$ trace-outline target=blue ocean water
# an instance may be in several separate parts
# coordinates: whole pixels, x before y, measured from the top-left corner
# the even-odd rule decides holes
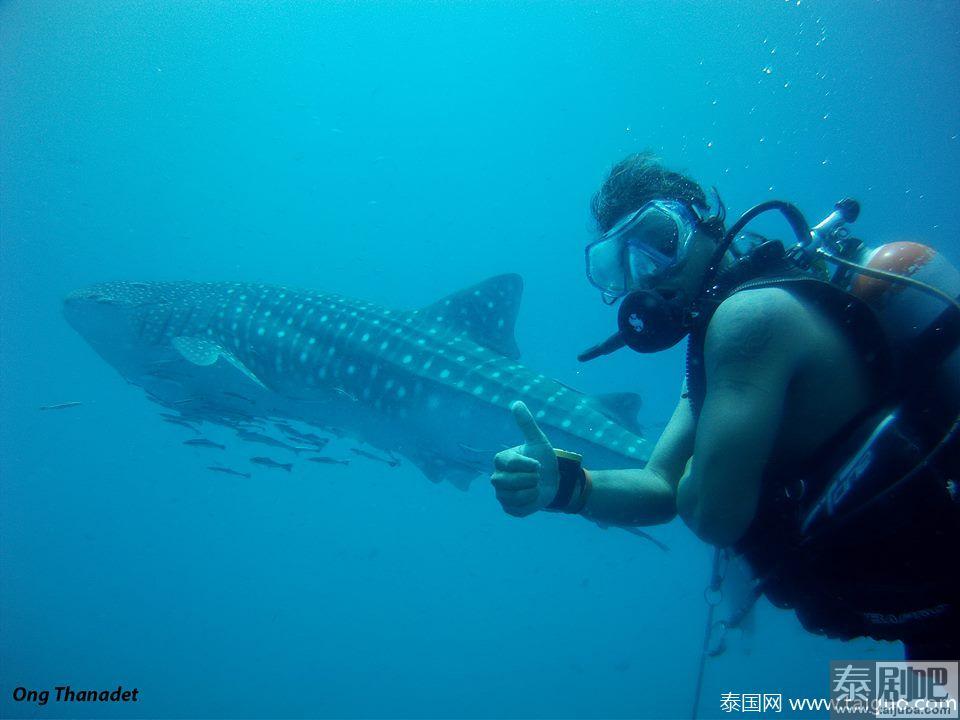
[[[862,201],[856,233],[875,244],[903,238],[925,241],[959,262],[960,6],[954,2],[493,2],[179,3],[90,0],[78,2],[6,2],[0,14],[0,716],[21,717],[689,717],[699,656],[711,554],[679,521],[651,531],[672,548],[668,554],[623,531],[544,513],[521,521],[504,515],[483,477],[466,492],[428,482],[409,462],[389,472],[371,462],[228,479],[206,472],[209,456],[191,447],[62,320],[61,300],[72,289],[103,280],[248,280],[322,289],[397,307],[417,307],[498,272],[518,272],[527,286],[516,333],[527,365],[587,392],[636,391],[644,396],[643,419],[653,436],[670,413],[682,376],[682,348],[644,358],[627,352],[580,366],[575,354],[613,330],[614,316],[583,278],[583,246],[592,236],[587,203],[611,165],[628,153],[649,149],[721,194],[733,215],[769,197],[789,199],[819,219],[844,195]],[[753,638],[733,639],[726,654],[707,662],[701,717],[719,717],[721,692],[824,696],[830,658],[901,658],[899,644],[835,642],[805,634],[791,613],[760,604]],[[140,688],[138,704],[57,706],[13,702],[14,689],[63,686]],[[84,404],[53,413],[38,406],[68,401]],[[250,453],[237,446],[225,452],[239,465]]]

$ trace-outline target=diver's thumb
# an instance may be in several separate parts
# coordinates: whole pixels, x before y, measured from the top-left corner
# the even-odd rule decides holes
[[[525,403],[521,401],[516,401],[510,406],[515,420],[527,444],[541,444],[550,445],[549,440],[539,427]]]

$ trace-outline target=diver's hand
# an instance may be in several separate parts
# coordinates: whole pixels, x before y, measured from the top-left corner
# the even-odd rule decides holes
[[[517,401],[511,405],[511,410],[525,440],[525,444],[498,453],[494,459],[495,472],[491,478],[498,500],[508,514],[523,517],[545,507],[552,502],[556,495],[559,481],[559,469],[554,449],[523,402]]]

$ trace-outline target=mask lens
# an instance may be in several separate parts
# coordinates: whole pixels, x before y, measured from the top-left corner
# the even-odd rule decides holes
[[[623,262],[623,251],[622,238],[614,237],[602,240],[587,247],[586,252],[586,268],[588,278],[593,285],[605,293],[617,297],[625,293],[626,289],[626,269]]]
[[[592,284],[608,295],[617,297],[625,294],[631,289],[642,286],[664,270],[676,264],[692,231],[683,208],[677,204],[658,201],[645,206],[619,223],[599,240],[586,248],[587,275]]]
[[[628,242],[633,245],[652,250],[672,260],[676,258],[679,241],[679,229],[676,221],[673,217],[657,211],[651,211],[642,218],[633,232],[628,236]]]
[[[656,274],[660,268],[657,262],[648,254],[639,248],[630,246],[628,250],[627,257],[629,268],[629,274],[634,283],[642,282],[645,279]]]

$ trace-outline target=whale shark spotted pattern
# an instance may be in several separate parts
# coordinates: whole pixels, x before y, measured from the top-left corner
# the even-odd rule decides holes
[[[320,427],[335,426],[375,446],[407,456],[434,481],[449,479],[462,488],[479,473],[488,471],[492,452],[521,441],[508,411],[513,400],[524,400],[555,445],[583,453],[589,467],[627,467],[643,465],[648,455],[647,443],[640,435],[636,419],[640,397],[627,393],[592,398],[520,365],[514,329],[522,291],[521,277],[510,274],[492,278],[416,311],[395,310],[333,294],[252,283],[130,282],[103,283],[71,294],[65,301],[65,316],[93,347],[130,381],[171,402],[185,393],[212,406],[253,417],[294,418]]]

